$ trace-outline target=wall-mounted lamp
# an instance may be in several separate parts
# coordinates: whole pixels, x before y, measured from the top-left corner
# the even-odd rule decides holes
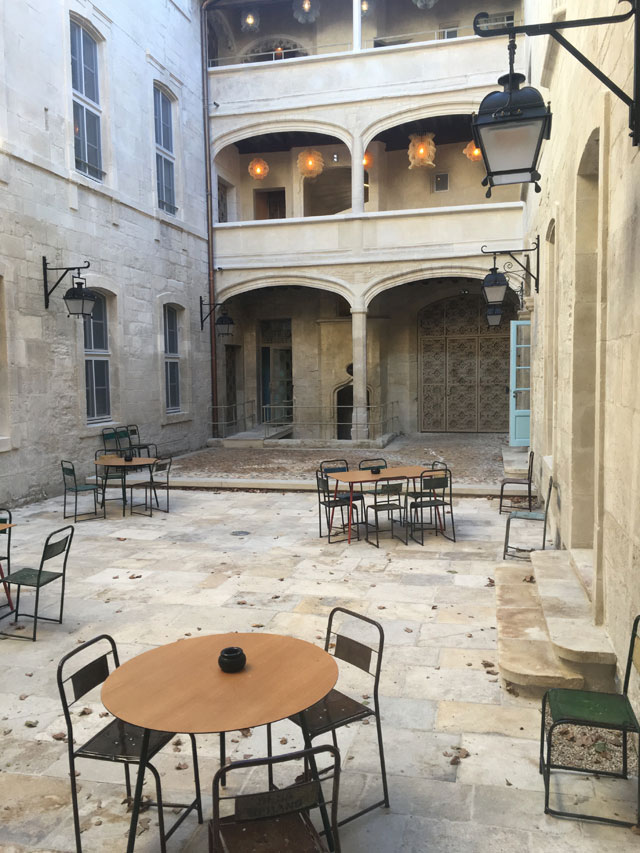
[[[510,288],[519,294],[521,305],[524,292],[524,278],[529,277],[534,280],[535,292],[539,292],[539,255],[540,239],[538,234],[533,242],[533,246],[529,248],[494,250],[487,249],[486,245],[481,247],[481,253],[487,255],[493,255],[493,267],[483,281],[482,291],[488,305],[503,303],[509,284],[508,275],[515,275],[523,279],[522,288]],[[533,253],[535,260],[535,273],[516,256],[522,254],[527,255]],[[509,262],[503,264],[507,274],[497,271],[496,259],[498,255],[508,255],[513,263]],[[511,272],[514,262],[522,271]]]
[[[486,96],[472,122],[474,139],[481,149],[487,172],[483,185],[489,185],[487,196],[491,195],[491,187],[498,184],[538,181],[537,162],[542,141],[550,136],[551,114],[538,91],[530,87],[520,88],[525,76],[513,73],[513,59],[516,47],[515,36],[521,33],[530,36],[549,35],[570,53],[629,108],[629,127],[633,146],[640,145],[640,123],[638,119],[640,100],[638,53],[640,42],[640,18],[637,13],[637,0],[618,0],[629,4],[632,8],[624,14],[603,17],[514,26],[497,27],[488,25],[488,12],[476,14],[473,25],[475,34],[482,37],[509,35],[510,73],[497,81],[504,86],[504,92],[493,92]],[[619,87],[579,50],[560,33],[563,29],[588,27],[625,22],[634,15],[634,65],[631,77],[634,82],[634,93],[631,97]]]
[[[75,271],[76,275],[72,275],[72,285],[65,293],[63,297],[69,316],[90,317],[96,302],[96,294],[86,287],[86,279],[80,276],[80,270],[89,268],[91,263],[87,261],[83,264],[70,267],[52,267],[47,264],[46,256],[42,256],[43,267],[44,299],[45,308],[49,309],[49,298],[66,275]],[[62,272],[51,289],[48,284],[48,272]]]
[[[233,330],[229,328],[235,324],[233,319],[228,313],[227,309],[223,308],[219,316],[215,322],[216,330],[219,336],[224,336],[231,335]],[[201,331],[204,329],[204,325],[206,321],[217,307],[222,306],[224,302],[206,302],[200,295],[200,317]],[[209,309],[205,315],[205,308]]]

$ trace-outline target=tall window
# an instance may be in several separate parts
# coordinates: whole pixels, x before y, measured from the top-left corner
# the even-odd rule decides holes
[[[75,159],[76,169],[92,178],[99,180],[103,178],[101,151],[101,115],[99,96],[97,43],[85,29],[72,20],[71,25],[71,53],[74,131]]]
[[[109,351],[106,300],[101,295],[97,294],[96,300],[92,315],[84,319],[85,372],[87,420],[91,422],[109,419],[111,415],[110,406],[109,367]]]
[[[158,203],[159,207],[171,214],[175,214],[177,210],[175,203],[174,161],[172,130],[172,105],[170,99],[158,88],[154,86],[154,107]]]
[[[180,364],[178,330],[178,312],[173,306],[164,306],[164,339],[165,361],[165,395],[167,412],[175,412],[180,411]]]

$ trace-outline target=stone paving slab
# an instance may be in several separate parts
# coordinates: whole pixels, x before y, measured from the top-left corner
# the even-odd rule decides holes
[[[65,744],[52,736],[65,729],[55,682],[56,661],[76,644],[106,630],[117,639],[123,661],[158,644],[189,636],[233,630],[284,633],[323,645],[328,610],[338,603],[381,621],[386,635],[380,694],[392,809],[375,811],[343,827],[341,836],[344,853],[448,853],[467,852],[587,853],[638,850],[638,839],[625,830],[553,819],[543,814],[542,782],[537,769],[539,701],[509,693],[483,663],[497,664],[496,597],[493,581],[499,569],[505,518],[498,515],[496,500],[461,498],[455,502],[457,544],[429,535],[423,547],[383,538],[379,551],[363,541],[331,545],[317,538],[317,503],[311,494],[177,491],[168,516],[122,518],[118,504],[109,504],[108,517],[77,525],[70,558],[64,624],[42,624],[37,644],[0,639],[3,665],[0,706],[3,751],[0,759],[1,853],[71,853],[74,849]],[[107,763],[84,761],[78,766],[84,849],[89,853],[117,853],[124,850],[128,825],[121,772]],[[340,810],[343,816],[380,796],[380,775],[374,725],[355,724],[339,733],[343,770]],[[62,525],[61,498],[16,509],[12,559],[14,567],[38,559],[46,533]],[[562,797],[586,799],[611,813],[633,806],[634,787],[589,776],[560,781]],[[184,796],[192,784],[189,753],[183,744],[158,756],[165,796]],[[190,816],[169,843],[169,852],[207,853],[207,832]],[[209,786],[219,761],[216,735],[198,737],[206,816],[211,814]],[[235,732],[227,737],[230,758],[266,753],[265,731],[256,729],[244,736]],[[368,692],[366,675],[341,664],[341,688],[357,697]],[[80,736],[101,725],[99,695],[86,698],[92,714],[74,717]],[[300,730],[287,721],[276,724],[275,741],[292,750],[301,746]],[[151,810],[148,827],[137,838],[136,853],[158,850],[156,818]],[[453,764],[458,746],[470,753]],[[526,574],[527,563],[513,570]],[[251,789],[252,776],[241,783]]]

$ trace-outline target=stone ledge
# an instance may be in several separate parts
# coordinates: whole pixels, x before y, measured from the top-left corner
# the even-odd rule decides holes
[[[584,678],[581,673],[558,659],[549,640],[539,640],[506,638],[498,640],[498,651],[500,672],[505,679],[518,685],[544,687],[544,688],[561,687],[579,689],[584,686]]]
[[[594,575],[594,554],[593,549],[570,549],[569,553],[572,566],[575,573],[582,585],[589,600],[592,601],[592,595]]]

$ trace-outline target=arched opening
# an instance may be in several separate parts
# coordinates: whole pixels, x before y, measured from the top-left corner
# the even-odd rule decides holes
[[[353,405],[353,384],[350,382],[337,389],[335,396],[336,422],[336,438],[340,440],[351,440]],[[370,406],[370,392],[367,388],[367,406]]]

